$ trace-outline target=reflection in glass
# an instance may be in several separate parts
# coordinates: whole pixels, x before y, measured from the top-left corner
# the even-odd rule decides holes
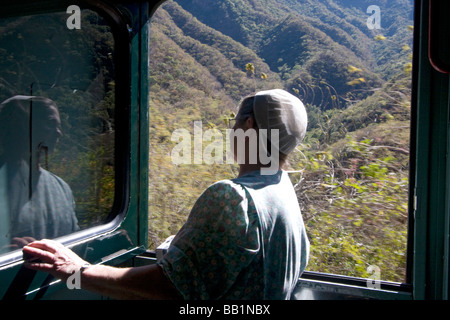
[[[53,238],[74,232],[78,229],[78,224],[74,209],[74,200],[71,189],[61,178],[42,168],[41,159],[46,159],[49,153],[53,152],[61,135],[59,111],[53,101],[42,97],[14,96],[0,104],[0,143],[4,151],[0,159],[1,180],[3,193],[3,216],[10,217],[4,222],[2,238],[4,249],[15,249],[37,239],[46,238]]]
[[[111,210],[114,192],[114,71],[113,67],[114,45],[113,36],[107,23],[97,14],[88,10],[81,10],[81,29],[68,29],[66,22],[68,16],[66,12],[0,19],[0,102],[4,101],[0,107],[0,254],[20,247],[34,239],[59,237],[75,231],[103,223]]]

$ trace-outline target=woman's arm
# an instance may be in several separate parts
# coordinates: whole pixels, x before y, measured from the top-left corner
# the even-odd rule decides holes
[[[83,271],[81,278],[81,288],[102,294],[117,299],[163,299],[167,300],[176,299],[180,299],[180,295],[157,264],[139,267],[125,268],[118,268],[102,265],[98,265],[92,266]]]
[[[123,268],[119,268],[102,265],[93,265],[84,270],[81,274],[81,288],[105,295],[117,299],[179,299],[180,296],[178,292],[159,266],[155,264],[141,267]],[[23,251],[26,258],[25,266],[30,269],[47,272],[60,279],[66,281],[75,272],[79,272],[81,268],[86,262],[69,249],[57,242],[50,240],[36,241],[24,247]]]

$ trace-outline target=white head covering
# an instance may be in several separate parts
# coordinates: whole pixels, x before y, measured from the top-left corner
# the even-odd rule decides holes
[[[298,98],[287,92],[281,89],[275,89],[258,92],[255,96],[253,110],[254,116],[259,129],[267,129],[267,133],[272,129],[279,129],[279,151],[287,155],[295,149],[297,145],[301,143],[306,133],[307,125],[307,114],[304,105]]]

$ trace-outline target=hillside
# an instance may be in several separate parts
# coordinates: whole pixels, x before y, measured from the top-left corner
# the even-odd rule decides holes
[[[306,104],[309,120],[308,134],[300,151],[291,157],[291,168],[301,172],[292,176],[314,248],[309,269],[365,277],[367,265],[375,264],[386,269],[383,273],[386,280],[401,281],[404,274],[404,256],[406,234],[409,122],[410,72],[412,37],[412,0],[377,1],[335,0],[304,1],[284,0],[226,0],[222,1],[182,0],[165,2],[152,17],[150,31],[150,183],[150,235],[152,246],[178,231],[197,197],[210,183],[235,175],[235,167],[227,165],[173,165],[170,154],[177,141],[170,140],[174,130],[184,128],[193,133],[193,121],[201,121],[204,131],[210,129],[224,137],[225,120],[235,109],[240,99],[251,92],[278,87],[297,95]],[[374,4],[380,6],[382,30],[369,30],[365,22],[370,14],[366,13],[367,7]],[[394,259],[388,263],[379,260],[391,255]]]
[[[348,99],[361,99],[370,94],[370,89],[382,87],[383,82],[402,71],[407,60],[407,55],[403,50],[404,45],[411,46],[411,40],[404,42],[404,38],[411,39],[411,33],[406,27],[412,23],[406,19],[412,4],[406,5],[404,1],[390,2],[383,7],[383,33],[390,37],[388,46],[373,39],[381,32],[368,30],[366,23],[368,15],[361,4],[356,8],[351,0],[342,8],[328,1],[302,2],[283,1],[274,5],[270,1],[264,6],[259,2],[231,1],[209,2],[191,1],[171,2],[165,4],[163,9],[158,10],[155,25],[164,20],[161,24],[165,26],[166,34],[180,46],[183,51],[192,57],[203,66],[209,69],[224,87],[225,93],[236,101],[241,97],[254,90],[264,88],[260,82],[255,86],[242,76],[246,64],[250,62],[254,64],[257,78],[263,73],[268,75],[269,83],[265,87],[271,87],[281,79],[281,86],[298,92],[304,102],[318,106],[322,109],[345,107]],[[160,20],[161,10],[168,13],[170,18]],[[357,75],[347,69],[350,65],[361,71]],[[403,7],[392,13],[386,8]]]

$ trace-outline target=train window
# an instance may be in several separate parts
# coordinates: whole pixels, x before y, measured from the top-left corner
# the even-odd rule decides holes
[[[209,2],[206,6],[195,0],[166,1],[151,18],[150,35],[150,174],[149,235],[150,247],[155,247],[180,229],[196,199],[208,185],[218,180],[236,176],[236,167],[225,162],[227,123],[239,101],[246,95],[259,90],[282,88],[298,96],[307,108],[309,120],[308,133],[302,145],[290,158],[290,176],[296,190],[311,243],[311,255],[307,271],[348,276],[398,282],[404,282],[406,278],[408,224],[410,115],[413,21],[413,1],[371,1],[369,6],[366,1],[270,1],[264,6],[258,1],[231,0]],[[182,161],[174,161],[174,153],[181,155]],[[203,157],[195,157],[195,148]]]
[[[0,254],[8,253],[35,239],[59,237],[83,229],[104,223],[113,206],[115,183],[115,160],[114,155],[115,115],[114,48],[114,41],[111,29],[103,18],[94,11],[81,9],[71,5],[66,11],[0,19],[0,216]]]

